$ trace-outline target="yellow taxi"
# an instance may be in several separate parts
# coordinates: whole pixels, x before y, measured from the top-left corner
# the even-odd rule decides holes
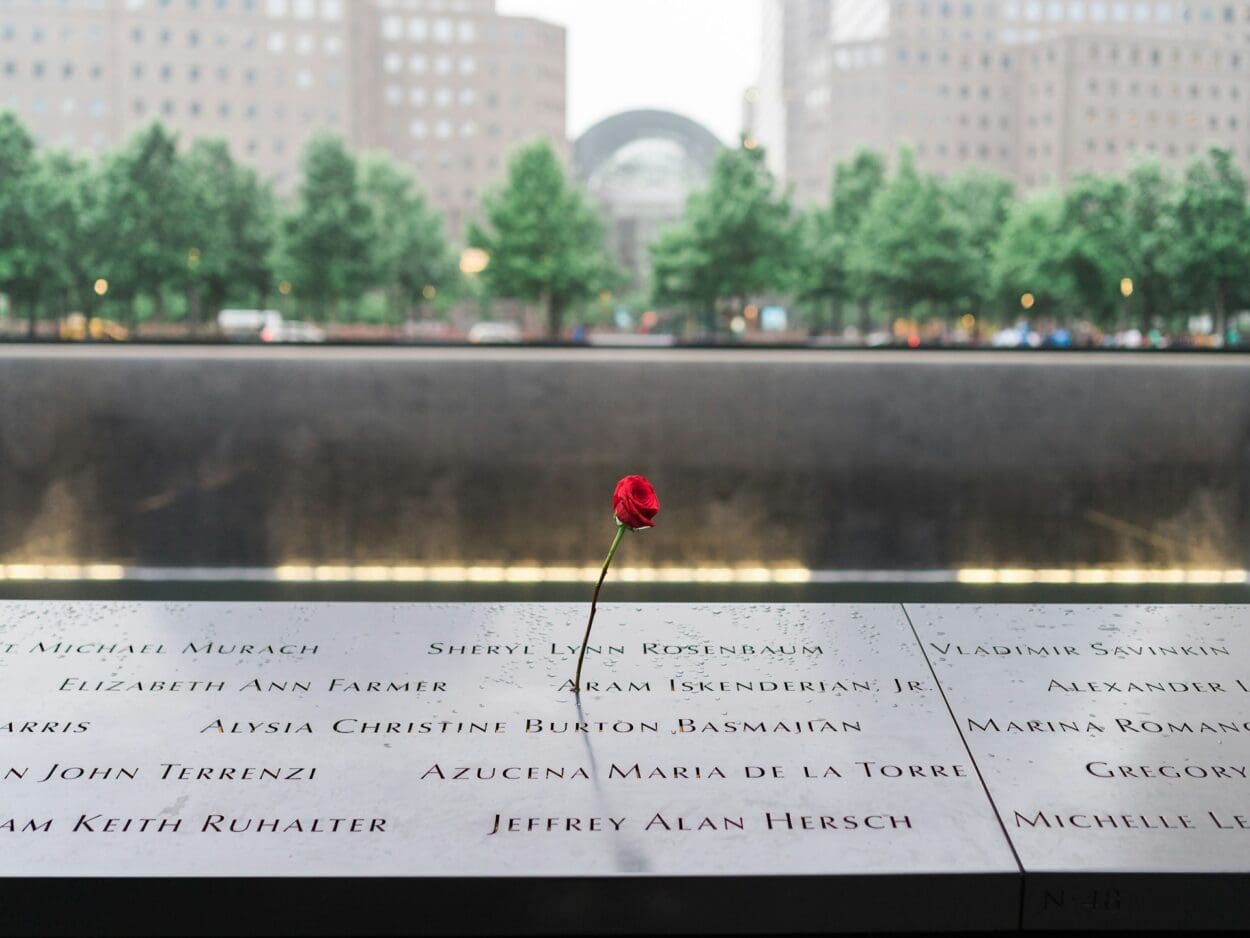
[[[88,339],[96,341],[125,341],[128,337],[128,330],[114,321],[98,317],[88,318],[80,313],[73,313],[62,320],[59,327],[59,336],[62,341],[84,341]]]

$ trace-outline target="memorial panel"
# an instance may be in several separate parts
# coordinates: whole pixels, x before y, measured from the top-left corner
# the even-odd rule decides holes
[[[247,929],[294,930],[291,914],[342,931],[339,903],[355,907],[354,931],[629,930],[660,928],[693,931],[1016,926],[1019,869],[901,606],[601,605],[579,700],[570,687],[586,605],[0,603],[0,906],[8,932],[73,930],[73,897],[90,893],[110,910],[91,930],[153,931],[187,922],[170,903],[126,904],[140,894],[112,880],[111,905],[97,884],[115,876],[188,902],[187,879],[214,878],[255,904],[258,891],[229,878],[268,878],[280,922],[247,921]],[[200,900],[194,911],[219,928],[234,921],[222,903]],[[394,918],[406,908],[423,917],[421,928]],[[59,904],[39,905],[69,878]]]
[[[1250,883],[1250,618],[1241,606],[910,606],[906,607],[1026,872],[1025,927],[1250,927],[1250,905],[1244,900]]]

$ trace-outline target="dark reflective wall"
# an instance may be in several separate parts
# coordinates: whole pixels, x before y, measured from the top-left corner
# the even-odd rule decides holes
[[[1131,566],[1246,568],[1250,556],[1250,365],[1233,356],[1169,355],[522,350],[228,349],[10,347],[0,350],[0,562],[98,562],[142,565],[421,564],[597,565],[611,537],[610,492],[620,474],[646,473],[661,495],[660,528],[628,543],[629,565],[796,565],[817,569]]]

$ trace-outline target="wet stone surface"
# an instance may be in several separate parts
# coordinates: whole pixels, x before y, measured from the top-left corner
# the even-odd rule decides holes
[[[807,881],[811,902],[760,920],[775,927],[1119,927],[1165,924],[1242,925],[1250,843],[1250,620],[1242,606],[772,605],[601,605],[579,697],[571,686],[586,604],[442,604],[0,602],[0,888],[33,877],[249,877],[432,878],[459,881],[697,882],[738,902],[743,882]],[[703,922],[662,893],[633,892],[620,900],[635,929]],[[839,882],[856,911],[822,906],[819,891]]]
[[[602,606],[578,701],[570,684],[586,608],[582,605],[311,605],[9,604],[0,610],[0,656],[5,812],[0,869],[9,874],[111,875],[122,865],[127,874],[495,875],[525,871],[534,875],[738,875],[1014,871],[1014,860],[899,606]]]
[[[1025,919],[1039,925],[1132,921],[1157,928],[1159,915],[1172,915],[1176,926],[1208,921],[1233,927],[1216,901],[1195,902],[1195,884],[1183,881],[1174,892],[1145,875],[1247,875],[1250,871],[1250,616],[1243,606],[906,606],[1024,868],[1039,884],[1046,874],[1067,875],[1066,885],[1031,891]]]

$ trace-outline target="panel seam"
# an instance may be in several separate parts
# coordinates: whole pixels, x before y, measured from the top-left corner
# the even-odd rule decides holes
[[[967,754],[1015,862],[1020,879],[1019,902],[1019,928],[1023,931],[1025,885],[1024,881],[1025,871],[1017,850],[1008,832],[1004,821],[977,761],[964,734],[933,664],[927,653],[905,604],[900,602],[899,606],[905,618],[919,648],[962,744]]]

